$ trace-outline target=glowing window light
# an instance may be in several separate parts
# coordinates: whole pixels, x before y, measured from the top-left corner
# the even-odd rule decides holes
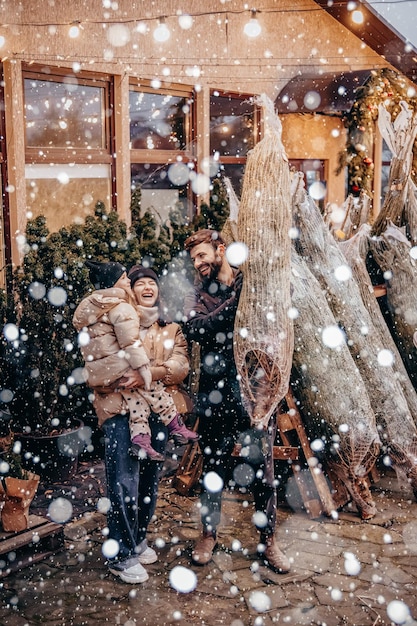
[[[244,29],[244,34],[249,37],[254,38],[259,36],[262,30],[258,20],[256,16],[257,12],[254,8],[251,11],[251,19],[245,24]]]
[[[162,17],[159,21],[158,25],[154,31],[153,34],[155,41],[162,43],[167,41],[170,37],[170,31],[165,23],[164,17],[163,19]]]

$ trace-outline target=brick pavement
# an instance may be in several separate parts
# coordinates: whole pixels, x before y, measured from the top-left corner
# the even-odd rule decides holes
[[[292,571],[285,575],[275,574],[256,561],[257,534],[252,531],[252,502],[250,494],[226,491],[224,501],[222,523],[219,529],[219,547],[212,562],[204,567],[190,566],[190,555],[193,543],[198,534],[198,497],[180,497],[172,488],[169,476],[162,479],[156,515],[150,527],[149,541],[158,552],[159,561],[147,567],[150,577],[143,585],[126,585],[107,572],[101,553],[105,517],[96,510],[97,499],[103,494],[103,466],[99,463],[84,468],[70,485],[54,486],[38,496],[36,513],[44,511],[46,504],[59,496],[71,500],[74,512],[73,520],[65,524],[65,550],[48,559],[2,579],[0,625],[5,626],[34,626],[38,624],[73,626],[108,624],[163,626],[174,624],[180,626],[271,626],[275,624],[315,624],[323,626],[386,626],[398,623],[417,625],[417,601],[415,597],[417,578],[417,503],[411,501],[410,495],[399,490],[395,478],[387,472],[373,488],[379,512],[371,522],[361,522],[353,508],[345,507],[336,521],[325,518],[312,520],[302,511],[279,506],[277,538],[292,562]],[[196,575],[196,588],[191,592],[177,591],[169,580],[180,572],[180,585],[189,571]]]

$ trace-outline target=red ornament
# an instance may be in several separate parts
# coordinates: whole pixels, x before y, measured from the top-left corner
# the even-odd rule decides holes
[[[352,185],[352,190],[353,192],[357,192],[361,189],[356,185]]]
[[[368,165],[368,166],[372,164],[373,162],[371,158],[369,157],[365,157],[363,160],[364,164]]]

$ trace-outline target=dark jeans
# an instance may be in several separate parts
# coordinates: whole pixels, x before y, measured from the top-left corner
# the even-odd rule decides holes
[[[200,445],[203,452],[203,468],[201,484],[201,517],[204,530],[215,530],[220,521],[222,489],[213,492],[207,487],[205,476],[210,472],[215,472],[222,480],[224,485],[230,476],[234,466],[245,462],[230,456],[234,446],[240,434],[248,429],[250,424],[241,402],[240,396],[237,392],[234,380],[230,385],[226,380],[224,386],[219,389],[221,393],[221,402],[214,403],[210,401],[210,397],[219,399],[209,393],[200,393],[198,402]],[[265,514],[256,518],[256,525],[261,534],[269,535],[274,532],[276,521],[277,496],[272,451],[276,433],[276,426],[275,419],[271,419],[268,430],[265,434],[268,440],[270,452],[262,458],[262,462],[252,463],[248,462],[247,472],[243,467],[243,475],[253,475],[253,480],[246,486],[252,491],[256,511]],[[238,467],[235,472],[239,473]]]
[[[105,461],[107,484],[107,496],[110,501],[110,509],[107,515],[107,523],[109,531],[108,538],[116,540],[119,545],[119,552],[114,561],[122,561],[143,551],[146,546],[146,534],[149,523],[155,510],[158,488],[159,474],[161,463],[139,460],[131,455],[129,451],[131,444],[128,416],[118,415],[105,421],[102,427],[105,435]],[[161,424],[157,424],[151,417],[150,421],[153,432],[164,428]],[[159,440],[153,444],[160,450],[161,444]]]

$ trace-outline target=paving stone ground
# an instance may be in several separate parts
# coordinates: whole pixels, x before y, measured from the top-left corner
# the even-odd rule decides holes
[[[39,493],[32,508],[34,513],[46,515],[49,503],[58,497],[69,499],[73,506],[73,518],[64,525],[65,549],[49,558],[1,579],[0,626],[46,625],[76,626],[102,624],[165,626],[271,626],[275,624],[335,626],[386,626],[398,624],[417,625],[417,505],[408,493],[400,490],[395,477],[388,471],[372,488],[378,507],[378,515],[370,522],[361,522],[353,506],[347,505],[334,520],[328,518],[312,519],[301,509],[293,510],[283,502],[278,511],[277,539],[292,562],[292,571],[285,575],[275,574],[256,560],[257,536],[251,520],[253,512],[252,499],[249,493],[225,492],[222,522],[219,528],[219,546],[212,562],[202,568],[189,564],[192,546],[199,533],[198,496],[182,497],[172,488],[170,475],[162,479],[155,518],[150,526],[149,543],[158,551],[158,562],[148,566],[149,580],[142,585],[127,585],[108,573],[101,551],[106,518],[97,509],[97,501],[105,494],[102,462],[83,465],[75,478],[69,485],[55,485]],[[178,576],[184,585],[191,573],[196,576],[196,588],[191,592],[179,591],[170,583]]]

